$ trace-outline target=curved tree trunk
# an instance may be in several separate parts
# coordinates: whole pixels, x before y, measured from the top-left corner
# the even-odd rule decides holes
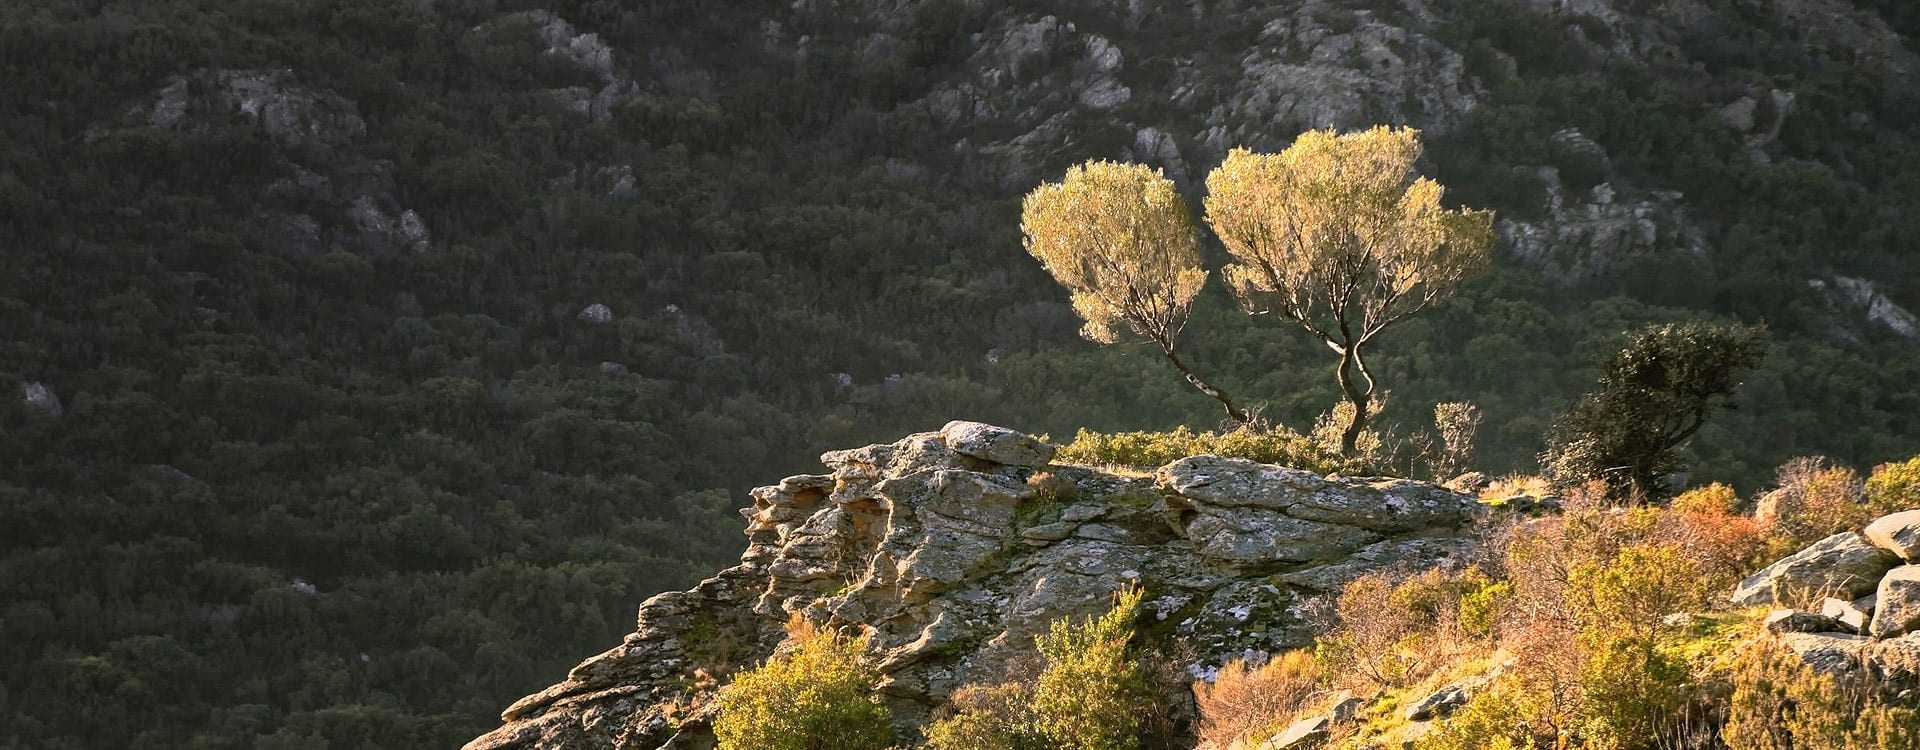
[[[1227,394],[1200,378],[1182,361],[1170,346],[1162,342],[1160,346],[1165,357],[1184,377],[1192,385],[1199,391],[1221,403],[1229,417],[1241,425],[1251,425],[1251,418],[1247,413],[1235,404]]]
[[[1369,375],[1366,389],[1362,390],[1352,376],[1357,365],[1362,375],[1366,375],[1364,364],[1359,361],[1358,346],[1350,345],[1340,349],[1341,357],[1337,372],[1337,380],[1343,393],[1353,408],[1353,417],[1343,432],[1341,440],[1341,451],[1344,456],[1353,456],[1356,450],[1358,438],[1363,432],[1370,417],[1372,382]]]

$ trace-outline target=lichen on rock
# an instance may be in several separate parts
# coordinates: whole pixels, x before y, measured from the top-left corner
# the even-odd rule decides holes
[[[563,681],[516,703],[503,713],[504,726],[470,743],[468,748],[686,747],[709,741],[713,689],[731,673],[768,656],[785,636],[782,626],[792,616],[866,637],[870,657],[882,676],[880,690],[903,729],[924,721],[963,684],[1001,679],[1053,620],[1102,612],[1124,586],[1145,587],[1146,628],[1186,640],[1196,658],[1189,670],[1201,676],[1226,660],[1307,645],[1313,636],[1304,605],[1351,577],[1388,567],[1429,567],[1471,552],[1463,528],[1472,521],[1473,500],[1434,485],[1398,480],[1335,478],[1241,460],[1195,456],[1144,477],[1051,463],[1055,448],[1016,430],[958,420],[937,431],[821,456],[830,473],[793,476],[750,492],[752,506],[743,509],[749,545],[738,564],[684,592],[661,593],[641,605],[636,629],[621,644],[576,666]]]

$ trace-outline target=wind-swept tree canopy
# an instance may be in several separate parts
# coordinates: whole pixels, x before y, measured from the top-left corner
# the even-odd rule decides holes
[[[1759,363],[1766,350],[1764,329],[1742,326],[1693,322],[1652,326],[1636,331],[1607,364],[1596,390],[1586,395],[1555,423],[1540,463],[1558,481],[1575,482],[1596,479],[1606,482],[1617,497],[1657,499],[1669,493],[1666,476],[1685,467],[1676,449],[1701,429],[1710,415],[1726,404],[1745,371]]]
[[[1308,131],[1280,154],[1258,154],[1238,148],[1207,178],[1206,219],[1234,259],[1222,275],[1249,313],[1276,312],[1299,323],[1341,357],[1338,378],[1355,414],[1343,437],[1343,448],[1349,452],[1368,419],[1374,384],[1362,351],[1384,330],[1448,296],[1487,266],[1492,239],[1491,212],[1443,208],[1444,187],[1414,171],[1422,149],[1417,129],[1378,127],[1344,136],[1329,130]]]
[[[1205,394],[1221,402],[1231,418],[1245,424],[1250,418],[1224,393],[1197,377],[1175,353],[1175,343],[1187,320],[1191,304],[1208,277],[1201,263],[1192,214],[1172,183],[1158,171],[1147,166],[1095,160],[1070,168],[1061,182],[1042,184],[1024,198],[1022,225],[1026,248],[1071,295],[1072,305],[1084,322],[1081,334],[1096,343],[1114,344],[1124,329],[1153,341],[1188,381]]]

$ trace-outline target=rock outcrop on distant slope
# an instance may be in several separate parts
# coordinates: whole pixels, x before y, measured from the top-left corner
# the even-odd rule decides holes
[[[1145,586],[1150,625],[1191,642],[1198,675],[1233,657],[1309,644],[1313,635],[1301,612],[1304,604],[1360,574],[1389,567],[1423,568],[1463,561],[1474,545],[1466,533],[1476,504],[1468,497],[1422,482],[1331,477],[1243,460],[1203,456],[1177,461],[1147,475],[1050,464],[1054,448],[1019,432],[968,421],[895,442],[824,454],[827,474],[795,476],[753,491],[746,518],[750,546],[738,564],[686,591],[661,594],[641,605],[637,628],[619,645],[578,665],[560,682],[506,709],[504,726],[470,743],[468,748],[675,748],[707,746],[712,690],[727,674],[765,657],[779,645],[790,616],[869,636],[870,656],[884,676],[881,689],[902,725],[923,720],[963,683],[996,679],[1053,619],[1101,611],[1122,586]]]

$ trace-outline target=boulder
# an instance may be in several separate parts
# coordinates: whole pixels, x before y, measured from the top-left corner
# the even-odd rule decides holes
[[[1920,509],[1913,509],[1884,516],[1867,525],[1862,533],[1870,543],[1897,555],[1907,562],[1920,562]]]
[[[1317,716],[1295,721],[1278,735],[1261,744],[1258,750],[1312,750],[1324,745],[1330,737],[1330,719],[1326,716]]]
[[[948,423],[941,429],[940,434],[948,448],[957,453],[1008,466],[1044,466],[1050,463],[1056,450],[1054,446],[1017,431],[976,422],[955,420]]]
[[[1446,482],[1444,486],[1451,490],[1465,494],[1477,494],[1491,485],[1492,479],[1482,472],[1476,471],[1470,471],[1461,474]]]
[[[1899,562],[1895,555],[1868,542],[1865,537],[1853,532],[1843,532],[1823,539],[1792,555],[1768,566],[1740,583],[1730,598],[1735,606],[1756,606],[1779,603],[1788,604],[1828,594],[1856,597],[1873,591],[1881,576]]]
[[[1869,635],[1878,638],[1889,638],[1920,629],[1920,564],[1897,567],[1887,573],[1880,581],[1875,594],[1875,609],[1867,631]]]
[[[1343,725],[1351,723],[1358,717],[1359,710],[1365,706],[1368,701],[1343,690],[1336,698],[1329,709],[1327,716],[1334,725]]]
[[[1895,638],[1872,642],[1863,651],[1863,658],[1871,677],[1896,690],[1920,689],[1920,631]]]
[[[1837,634],[1785,633],[1778,636],[1780,642],[1796,655],[1802,662],[1818,673],[1842,679],[1857,676],[1870,640],[1864,636]]]
[[[1866,600],[1848,601],[1829,597],[1823,599],[1821,605],[1821,615],[1833,620],[1843,627],[1842,632],[1857,634],[1864,632],[1871,615],[1871,607],[1863,608],[1859,605]]]
[[[1455,710],[1464,705],[1471,697],[1467,685],[1460,683],[1454,683],[1438,689],[1410,705],[1404,713],[1405,718],[1412,721],[1426,721],[1451,714]]]
[[[1764,626],[1769,632],[1780,633],[1854,632],[1847,629],[1836,619],[1820,614],[1790,609],[1776,609],[1769,613],[1764,622]]]

